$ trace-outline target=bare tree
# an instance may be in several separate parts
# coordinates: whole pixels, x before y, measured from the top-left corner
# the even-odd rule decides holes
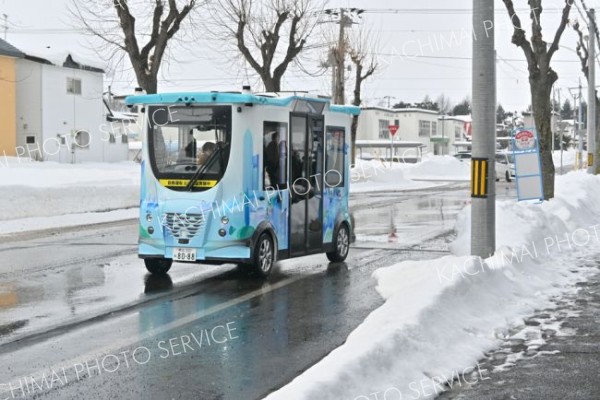
[[[452,103],[449,97],[442,93],[436,100],[437,106],[438,104],[438,109],[441,115],[446,115],[451,111],[452,111],[453,107]]]
[[[558,80],[558,75],[551,67],[552,58],[558,49],[561,38],[569,21],[569,16],[574,0],[566,0],[559,25],[550,46],[543,38],[541,22],[542,6],[542,0],[527,0],[530,7],[531,28],[532,32],[530,40],[528,40],[519,17],[515,11],[513,0],[503,0],[514,28],[512,38],[512,43],[521,48],[525,56],[528,66],[530,88],[535,122],[540,140],[544,196],[547,200],[554,197],[554,183],[555,171],[551,152],[552,146],[552,126],[551,119],[552,113],[551,93],[553,85]]]
[[[148,93],[156,93],[158,88],[158,74],[170,43],[180,30],[182,23],[199,4],[200,0],[145,0],[146,5],[127,0],[72,0],[70,4],[70,11],[77,24],[81,26],[91,35],[101,40],[104,44],[101,50],[106,58],[114,63],[122,62],[124,57],[128,56],[139,86],[143,88]]]
[[[350,38],[349,49],[350,58],[355,67],[353,99],[352,104],[359,107],[362,103],[362,98],[361,96],[363,83],[377,71],[379,67],[374,49],[377,47],[377,42],[371,33],[360,29],[354,37]],[[356,142],[358,123],[358,116],[353,116],[351,128],[351,161],[354,165],[356,161]]]
[[[576,49],[581,63],[581,70],[589,84],[589,50],[579,21],[577,21],[573,24],[573,28],[576,32],[578,36],[578,41]],[[600,133],[600,112],[596,112],[596,138]],[[600,111],[600,98],[596,89],[596,109]],[[596,42],[600,50],[600,35],[597,28],[595,33],[596,37]],[[586,3],[582,1],[583,7],[587,15],[589,12]],[[600,173],[600,171],[595,171],[596,173]]]
[[[299,61],[298,57],[307,47],[307,41],[315,26],[317,15],[315,11],[315,0],[266,0],[262,1],[244,0],[216,0],[212,9],[214,18],[217,22],[213,33],[216,37],[229,42],[235,46],[247,64],[258,74],[264,85],[266,91],[278,92],[282,90],[282,78],[292,63]]]

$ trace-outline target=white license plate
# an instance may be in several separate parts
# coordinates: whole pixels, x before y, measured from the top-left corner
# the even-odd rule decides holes
[[[173,253],[173,260],[176,261],[196,261],[196,249],[188,248],[174,248]]]

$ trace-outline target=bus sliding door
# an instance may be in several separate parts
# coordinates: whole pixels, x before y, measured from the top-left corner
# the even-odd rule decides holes
[[[291,255],[295,256],[322,251],[323,225],[322,221],[323,193],[323,140],[324,120],[322,116],[310,116],[299,114],[292,114],[291,118],[290,163],[290,193],[291,197],[290,214],[290,235]]]

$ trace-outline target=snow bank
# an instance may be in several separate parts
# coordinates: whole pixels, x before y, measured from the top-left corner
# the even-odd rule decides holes
[[[586,266],[585,260],[576,260],[598,252],[600,245],[596,228],[600,228],[600,212],[596,206],[600,193],[600,177],[579,173],[571,173],[557,178],[556,198],[543,204],[500,202],[497,208],[497,253],[483,262],[464,255],[468,253],[467,240],[470,235],[469,208],[463,211],[457,226],[459,236],[453,249],[456,254],[431,261],[408,261],[377,270],[374,275],[378,282],[377,290],[386,300],[383,306],[373,312],[348,338],[344,344],[281,390],[270,395],[266,399],[349,399],[360,400],[382,398],[387,391],[388,398],[430,398],[442,390],[440,383],[457,376],[457,372],[473,366],[488,351],[498,346],[500,338],[510,337],[519,329],[523,330],[523,319],[537,310],[552,306],[551,298],[562,293],[575,290],[573,284],[597,268]]]
[[[388,163],[382,162],[378,160],[369,160],[371,161],[358,160],[356,164],[351,170],[351,180],[350,191],[353,193],[361,193],[385,190],[385,191],[394,190],[405,190],[418,189],[437,185],[428,184],[421,182],[416,182],[410,179],[406,176],[413,164],[393,163],[391,168]]]
[[[358,193],[371,192],[379,190],[408,190],[439,186],[439,183],[424,183],[416,180],[428,180],[441,182],[446,181],[468,181],[470,177],[470,163],[462,162],[451,156],[433,156],[429,155],[422,162],[415,164],[394,163],[390,168],[389,163],[376,160],[358,160],[356,164],[351,171],[351,184],[350,189],[352,193]]]
[[[18,158],[0,157],[0,221],[28,218],[107,211],[135,207],[139,205],[139,164],[128,162],[110,164],[102,163],[76,164],[62,164],[50,162],[34,162]]]
[[[412,179],[441,180],[449,180],[468,181],[470,178],[470,162],[461,161],[451,156],[437,156],[429,155],[420,163],[412,165],[408,172],[408,177]]]

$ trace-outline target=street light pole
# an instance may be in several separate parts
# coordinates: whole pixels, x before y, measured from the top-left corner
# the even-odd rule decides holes
[[[588,146],[588,167],[587,172],[591,174],[596,174],[596,167],[598,163],[596,152],[596,126],[595,119],[596,115],[595,70],[596,61],[595,36],[596,29],[595,20],[595,9],[589,9],[589,38],[588,49],[589,53],[588,62],[588,122],[587,126]]]
[[[472,190],[471,255],[487,258],[495,252],[495,180],[496,114],[496,77],[494,17],[494,0],[473,0],[473,34],[478,39],[473,41],[473,56],[472,67],[473,91],[472,122],[473,126],[472,145],[472,169],[471,184]]]

